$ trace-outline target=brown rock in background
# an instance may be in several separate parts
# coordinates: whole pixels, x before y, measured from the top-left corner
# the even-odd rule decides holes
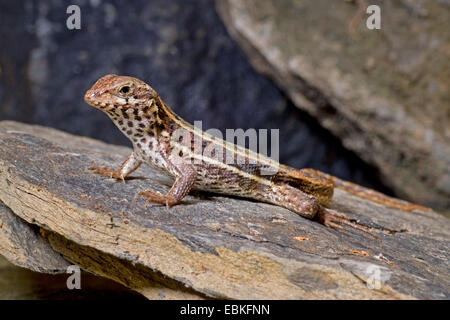
[[[256,69],[272,77],[288,94],[297,106],[307,111],[318,119],[322,125],[339,137],[347,148],[353,150],[362,158],[379,169],[386,183],[394,189],[399,196],[445,211],[450,209],[450,66],[449,62],[450,52],[450,5],[443,1],[370,1],[381,6],[381,30],[369,30],[366,26],[367,15],[364,10],[365,1],[295,1],[221,0],[216,2],[218,10],[230,32],[241,45]]]

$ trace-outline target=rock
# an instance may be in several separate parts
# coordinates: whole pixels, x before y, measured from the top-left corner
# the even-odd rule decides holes
[[[186,293],[184,288],[179,289],[163,285],[155,279],[154,275],[140,269],[123,260],[91,248],[81,246],[59,235],[26,222],[14,214],[0,200],[0,254],[16,265],[37,272],[49,274],[66,274],[69,266],[75,264],[96,275],[106,277],[127,286],[151,299],[201,299],[197,294]],[[24,270],[4,269],[0,258],[0,274],[5,274],[7,279],[13,277],[13,283],[0,283],[0,299],[46,299],[59,297],[66,299],[74,298],[74,294],[70,294],[67,289],[66,282],[69,275],[50,280],[48,277],[40,277],[35,274],[27,275]],[[117,284],[89,274],[82,274],[83,289],[82,298],[93,298],[89,295],[98,295],[111,298],[127,298],[127,295],[135,299],[140,297],[136,293],[125,291]],[[40,291],[30,290],[30,286],[34,287],[39,283]],[[71,259],[71,263],[64,259],[61,254]],[[5,292],[2,288],[14,287]]]
[[[204,128],[217,128],[223,131],[227,128],[280,129],[280,157],[282,161],[296,167],[313,167],[380,190],[388,190],[380,181],[376,171],[346,149],[311,117],[295,108],[270,80],[255,71],[238,45],[228,34],[215,10],[214,2],[210,0],[185,1],[180,0],[90,1],[80,2],[81,16],[81,30],[67,30],[66,25],[68,2],[24,1],[10,1],[3,4],[0,14],[0,41],[9,45],[3,47],[0,53],[0,118],[50,126],[75,134],[93,137],[110,143],[127,145],[130,143],[105,115],[83,103],[84,92],[100,77],[109,73],[132,75],[150,83],[174,110],[188,121],[201,120]]]
[[[114,281],[104,278],[95,276],[88,272],[81,271],[81,290],[68,290],[66,283],[70,275],[68,274],[52,274],[35,272],[12,264],[0,255],[0,300],[82,300],[120,300],[121,303],[131,300],[135,301],[139,300],[146,300],[146,298],[134,291],[130,290]]]
[[[0,200],[0,254],[16,265],[38,272],[54,274],[59,273],[65,273],[70,263],[65,260],[61,255],[53,250],[50,245],[39,233],[39,228],[34,228],[30,225],[14,214]]]
[[[176,295],[191,298],[274,299],[449,299],[449,243],[450,225],[448,219],[433,212],[405,212],[382,206],[337,190],[330,206],[372,228],[382,240],[378,240],[363,233],[330,229],[279,207],[247,200],[196,192],[186,197],[182,204],[169,208],[153,204],[146,206],[144,198],[134,196],[140,190],[148,189],[167,192],[168,178],[143,165],[124,183],[89,174],[86,168],[92,165],[118,167],[130,152],[129,148],[111,145],[48,128],[3,120],[0,125],[0,199],[13,213],[29,223],[41,228],[41,233],[56,252],[60,253],[68,260],[96,273],[119,282],[153,299],[164,289]]]
[[[399,196],[442,210],[450,210],[450,107],[448,62],[450,54],[448,45],[449,33],[450,8],[448,2],[438,1],[420,1],[414,4],[410,1],[387,2],[371,1],[381,6],[381,30],[366,29],[367,16],[363,8],[358,6],[359,1],[317,1],[303,2],[287,0],[264,2],[253,0],[217,0],[216,4],[219,12],[230,32],[240,44],[256,69],[270,76],[289,96],[295,104],[315,117],[326,128],[339,137],[345,147],[355,152],[363,159],[377,168],[385,181]]]

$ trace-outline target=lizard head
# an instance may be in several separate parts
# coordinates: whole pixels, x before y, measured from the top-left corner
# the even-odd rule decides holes
[[[94,85],[86,92],[84,98],[87,103],[92,106],[108,113],[114,113],[118,115],[125,112],[137,112],[141,109],[151,107],[156,101],[159,95],[151,87],[142,81],[132,77],[109,74],[96,81]]]

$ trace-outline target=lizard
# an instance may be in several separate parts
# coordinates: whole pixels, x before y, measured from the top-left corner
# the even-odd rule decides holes
[[[367,226],[362,225],[340,213],[327,207],[333,195],[334,188],[339,188],[359,197],[368,199],[377,203],[408,211],[430,209],[388,196],[381,193],[313,169],[296,169],[279,163],[269,157],[210,135],[194,127],[173,112],[152,87],[137,78],[109,74],[99,79],[85,94],[84,100],[90,105],[106,113],[113,122],[132,141],[133,151],[117,171],[106,167],[89,166],[93,173],[123,181],[143,163],[163,172],[174,178],[173,185],[165,195],[149,190],[139,191],[137,195],[145,197],[147,201],[165,205],[169,207],[179,204],[186,195],[193,189],[246,198],[277,205],[288,209],[301,216],[318,222],[328,227],[340,229],[344,226],[364,231],[376,237]],[[217,155],[231,156],[225,160]]]

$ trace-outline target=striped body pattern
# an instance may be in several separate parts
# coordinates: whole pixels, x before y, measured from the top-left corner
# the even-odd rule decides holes
[[[183,197],[193,188],[216,193],[232,195],[259,200],[284,207],[306,218],[315,219],[328,226],[339,228],[343,224],[368,232],[366,228],[349,221],[346,217],[324,207],[331,199],[335,185],[343,186],[350,192],[359,192],[359,197],[367,195],[382,203],[389,202],[405,206],[407,203],[364,188],[311,169],[298,170],[281,164],[267,157],[240,146],[222,140],[195,128],[177,115],[166,105],[153,88],[139,79],[126,76],[119,76],[110,74],[99,79],[85,94],[85,101],[92,106],[105,112],[120,130],[129,138],[133,145],[133,152],[117,171],[106,168],[91,167],[94,173],[117,179],[123,179],[144,163],[166,173],[174,178],[174,183],[169,192],[165,195],[149,190],[138,192],[150,201],[170,206],[180,203]]]

